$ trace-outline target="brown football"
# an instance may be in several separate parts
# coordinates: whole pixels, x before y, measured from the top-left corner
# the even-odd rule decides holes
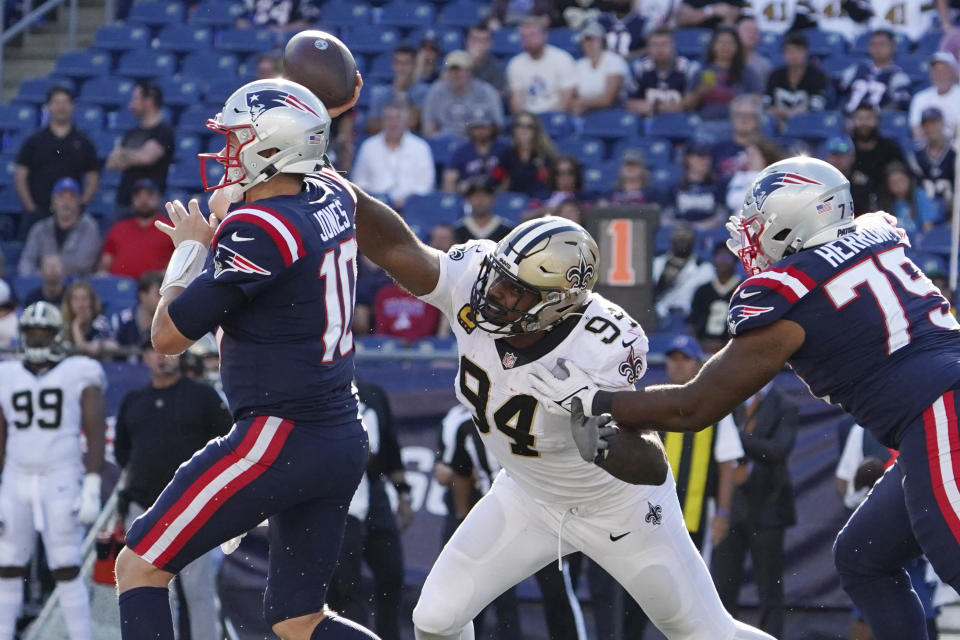
[[[344,43],[331,34],[317,30],[306,30],[298,33],[289,40],[285,48],[283,57],[284,77],[308,88],[321,100],[328,109],[344,105],[352,98],[356,85],[356,76],[357,68],[355,59]]]

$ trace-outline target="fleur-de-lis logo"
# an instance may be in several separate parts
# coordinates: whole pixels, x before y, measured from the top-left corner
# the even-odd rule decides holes
[[[578,264],[569,268],[565,274],[566,278],[573,288],[580,288],[585,286],[593,278],[595,271],[593,264],[587,264],[582,253],[580,251]]]
[[[627,359],[620,363],[618,370],[620,374],[624,376],[630,384],[635,383],[643,374],[645,370],[645,363],[643,358],[637,356],[633,347],[631,347]]]
[[[660,525],[662,521],[662,509],[660,505],[654,505],[648,501],[648,512],[645,517],[645,521],[654,525]]]

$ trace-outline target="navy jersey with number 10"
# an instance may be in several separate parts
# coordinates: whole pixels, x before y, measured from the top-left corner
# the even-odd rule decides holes
[[[731,299],[727,325],[734,337],[784,318],[800,324],[805,332],[805,342],[788,362],[816,396],[840,405],[887,447],[897,448],[905,428],[940,396],[960,381],[960,328],[940,290],[907,257],[901,232],[875,213],[857,220],[857,230],[830,243],[789,255],[766,270],[745,280]]]
[[[233,205],[214,236],[205,269],[168,308],[172,320],[183,335],[194,340],[219,326],[220,366],[224,391],[235,420],[251,416],[276,416],[302,423],[337,425],[357,418],[357,403],[351,387],[354,369],[351,325],[355,293],[357,248],[354,229],[356,196],[349,184],[329,169],[306,176],[301,193]]]

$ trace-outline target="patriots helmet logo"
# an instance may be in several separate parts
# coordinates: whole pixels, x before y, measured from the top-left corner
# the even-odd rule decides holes
[[[741,323],[749,319],[773,310],[775,307],[768,306],[736,305],[731,308],[728,315],[728,328],[731,335],[735,335],[738,327]]]
[[[249,109],[251,119],[254,123],[266,112],[277,107],[289,107],[310,113],[319,118],[318,114],[295,96],[285,91],[274,89],[266,89],[246,94],[246,103]]]
[[[580,288],[584,286],[593,278],[595,270],[593,264],[587,264],[585,260],[582,251],[579,255],[579,260],[578,264],[570,267],[566,272],[565,276],[572,288]]]
[[[782,187],[790,185],[823,185],[818,181],[793,172],[775,172],[764,176],[756,181],[753,186],[752,196],[756,203],[756,207],[758,210],[762,208],[765,201],[773,192]]]

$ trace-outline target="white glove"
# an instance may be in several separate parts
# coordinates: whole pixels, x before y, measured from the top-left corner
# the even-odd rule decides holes
[[[586,462],[600,463],[607,457],[609,446],[608,438],[614,435],[620,430],[618,426],[611,424],[612,418],[610,414],[589,418],[584,415],[583,408],[580,398],[574,397],[571,402],[572,410],[570,420],[572,434],[581,456]]]
[[[569,416],[572,411],[571,402],[575,397],[580,399],[585,415],[593,418],[592,409],[594,396],[599,390],[587,374],[574,363],[564,359],[559,359],[556,371],[552,372],[540,363],[533,363],[531,371],[527,376],[527,380],[540,404],[549,412],[559,415]]]
[[[101,478],[99,474],[93,473],[87,473],[84,478],[80,495],[74,504],[74,508],[78,522],[83,525],[88,526],[94,523],[100,512]]]

